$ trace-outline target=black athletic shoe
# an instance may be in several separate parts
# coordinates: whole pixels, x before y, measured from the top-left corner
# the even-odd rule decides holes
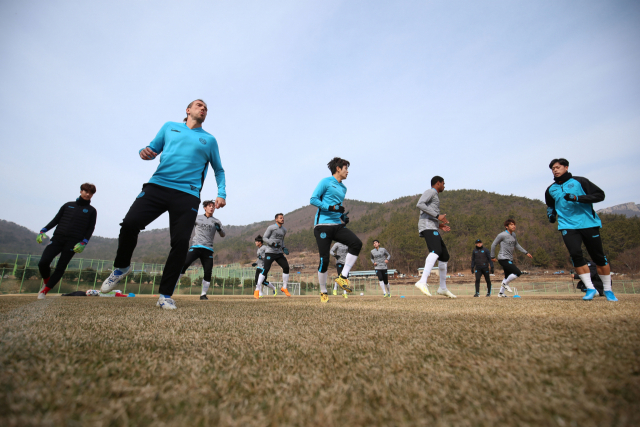
[[[206,293],[205,295],[201,295],[200,298],[200,300],[208,300],[207,295],[206,297]]]
[[[486,294],[486,297],[490,297],[491,295],[490,291],[489,293]]]
[[[479,293],[476,292],[474,295],[474,297],[479,297]]]

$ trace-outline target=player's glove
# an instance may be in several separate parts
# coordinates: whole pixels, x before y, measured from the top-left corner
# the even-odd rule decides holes
[[[350,220],[348,216],[349,212],[346,212],[341,215],[341,219],[344,223],[346,225],[348,224]]]
[[[564,199],[567,201],[577,202],[579,197],[573,194],[568,193],[564,195]]]
[[[36,239],[37,243],[41,244],[43,240],[44,238],[45,240],[48,236],[44,233],[47,231],[45,228],[43,228],[38,235]]]
[[[289,255],[289,251],[288,248],[284,247],[282,249],[284,254],[287,255]]]
[[[252,267],[256,267],[257,265],[257,263],[253,263],[252,266]]]
[[[281,247],[280,243],[276,242],[271,245],[274,248],[279,248]]]
[[[220,224],[217,223],[215,224],[215,228],[219,233],[221,230]]]
[[[344,213],[345,212],[345,208],[343,206],[339,205],[334,205],[336,206],[331,206],[329,207],[329,211],[334,212]]]
[[[554,208],[548,207],[547,209],[547,213],[548,219],[550,223],[555,223],[557,218],[557,214]]]
[[[86,244],[84,241],[79,243],[74,246],[73,251],[76,253],[81,253],[83,252],[86,245]]]

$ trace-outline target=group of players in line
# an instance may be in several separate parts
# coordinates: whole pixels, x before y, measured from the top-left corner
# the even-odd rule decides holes
[[[156,171],[131,206],[122,223],[113,271],[101,286],[101,292],[110,292],[130,271],[131,259],[141,230],[165,212],[169,212],[171,248],[159,286],[160,295],[156,305],[164,309],[177,309],[172,295],[182,275],[196,259],[200,259],[205,271],[201,299],[205,299],[210,284],[213,261],[213,241],[215,234],[225,235],[220,221],[213,217],[213,211],[226,206],[226,183],[216,139],[201,128],[208,111],[205,101],[198,99],[188,105],[183,123],[166,122],[148,146],[138,151],[142,160],[153,160],[162,152],[162,159]],[[581,248],[583,242],[594,263],[608,301],[618,301],[611,289],[610,267],[604,252],[600,235],[601,222],[592,205],[605,199],[604,192],[586,178],[574,177],[568,172],[569,162],[562,158],[552,160],[549,165],[555,180],[545,192],[548,220],[557,223],[577,274],[586,288],[585,300],[592,300],[597,292],[592,281],[589,267]],[[330,256],[335,255],[338,274],[334,281],[334,295],[340,287],[345,297],[353,291],[348,278],[362,248],[362,242],[347,226],[349,219],[343,204],[347,189],[343,182],[348,177],[350,162],[335,156],[327,165],[332,175],[321,180],[311,195],[310,203],[318,208],[314,218],[314,232],[320,256],[318,275],[321,302],[328,302],[327,280]],[[81,187],[80,197],[62,206],[55,218],[41,230],[37,237],[38,243],[42,243],[48,231],[56,227],[55,233],[44,251],[39,264],[44,286],[37,299],[44,299],[61,277],[74,254],[82,252],[93,234],[98,212],[89,204],[97,188],[85,182]],[[448,251],[440,233],[450,231],[449,221],[439,208],[439,195],[445,188],[444,178],[435,175],[431,180],[431,187],[422,194],[416,206],[419,210],[418,233],[425,240],[428,250],[421,278],[415,285],[425,295],[432,296],[426,281],[438,261],[439,281],[438,295],[456,298],[446,287]],[[504,223],[505,230],[495,238],[489,257],[479,240],[472,255],[472,271],[476,273],[476,296],[479,296],[479,279],[484,274],[490,291],[489,271],[493,271],[493,262],[499,262],[505,273],[499,295],[512,291],[508,284],[521,275],[513,256],[515,248],[531,257],[518,243],[515,234],[516,222],[511,218]],[[266,278],[274,261],[283,269],[281,292],[288,296],[289,265],[286,258],[284,214],[277,214],[273,225],[254,240],[258,250],[255,297],[260,298],[264,285],[278,291]],[[386,270],[391,255],[375,241],[371,257],[385,297],[391,297]],[[201,190],[210,164],[214,170],[218,189],[217,199],[204,202],[205,214],[198,216]],[[61,256],[52,275],[50,264],[57,254]],[[193,242],[189,245],[194,223],[196,231]],[[500,249],[496,260],[495,248],[499,243]]]

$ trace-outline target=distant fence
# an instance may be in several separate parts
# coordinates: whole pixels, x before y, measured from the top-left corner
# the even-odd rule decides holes
[[[43,283],[37,266],[41,257],[36,255],[0,253],[0,294],[36,293],[42,288]],[[53,290],[54,293],[66,293],[80,290],[97,289],[109,275],[113,267],[113,261],[77,258],[73,257],[61,280]],[[238,263],[222,266],[215,266],[212,272],[212,283],[208,294],[219,295],[252,295],[255,287],[255,267],[242,267]],[[150,263],[132,263],[131,272],[119,286],[121,291],[139,294],[153,294],[157,291],[164,268],[164,264]],[[516,281],[515,286],[521,295],[552,294],[580,294],[573,286],[572,282],[520,282]],[[184,295],[200,295],[203,269],[197,266],[189,268],[174,293]],[[299,283],[300,295],[318,295],[320,291],[316,272],[309,273],[291,272],[290,282]],[[350,278],[355,295],[383,295],[377,277],[361,277],[355,276]],[[616,294],[631,294],[640,293],[640,283],[613,278],[613,289]],[[420,291],[411,284],[395,284],[391,282],[391,295],[420,295]],[[474,283],[448,283],[448,287],[455,295],[473,295],[475,292]],[[269,272],[269,282],[282,282],[282,273],[278,267]],[[501,284],[499,280],[493,284],[493,294],[496,294]],[[330,295],[333,288],[331,273],[327,285]],[[434,296],[438,286],[434,280],[430,288]],[[481,283],[481,292],[486,293],[486,285]],[[59,262],[57,257],[52,263],[52,268]]]

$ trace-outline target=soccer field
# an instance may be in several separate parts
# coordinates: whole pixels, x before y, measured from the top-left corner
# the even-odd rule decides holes
[[[52,425],[91,426],[297,425],[301,426],[362,425],[504,425],[611,426],[640,425],[640,296],[621,294],[619,303],[609,303],[602,297],[586,303],[577,296],[532,296],[519,299],[414,297],[385,299],[370,297],[333,298],[324,306],[317,297],[273,297],[256,300],[246,297],[215,297],[208,301],[179,296],[175,312],[157,309],[153,298],[51,297],[39,302],[32,296],[0,296],[0,426]]]

